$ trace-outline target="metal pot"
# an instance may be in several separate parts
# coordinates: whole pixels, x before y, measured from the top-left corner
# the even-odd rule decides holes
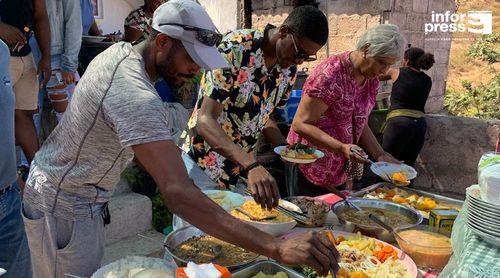
[[[194,237],[205,235],[205,233],[197,228],[193,226],[188,226],[177,230],[168,235],[165,240],[165,250],[169,255],[173,257],[177,265],[181,267],[187,265],[187,261],[175,255],[173,251],[177,246],[191,238]],[[249,265],[253,263],[260,255],[256,255],[255,257],[248,261],[232,265],[224,265],[231,271],[233,271]]]
[[[346,231],[353,232],[359,231],[364,235],[376,238],[389,243],[395,242],[395,239],[393,235],[381,227],[376,224],[356,224],[346,220],[342,217],[342,213],[345,209],[350,208],[345,202],[338,202],[332,207],[332,211],[336,214],[341,224],[343,224]],[[362,208],[377,208],[386,210],[407,216],[412,220],[411,224],[398,226],[401,228],[410,228],[419,225],[423,219],[422,215],[415,210],[406,206],[383,200],[366,199],[358,198],[350,198],[349,201]],[[394,229],[399,227],[393,227]]]

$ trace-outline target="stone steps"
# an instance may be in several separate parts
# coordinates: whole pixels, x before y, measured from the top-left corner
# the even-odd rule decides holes
[[[131,192],[116,195],[111,198],[109,203],[109,207],[111,218],[111,223],[105,227],[105,236],[107,245],[117,242],[123,239],[151,229],[152,221],[152,204],[149,198],[143,195]]]
[[[164,235],[152,229],[152,204],[150,199],[146,196],[132,192],[126,180],[122,178],[116,186],[109,203],[109,207],[111,218],[111,223],[105,227],[105,231],[106,245],[102,262],[102,266],[128,256],[135,256],[162,257],[164,253],[163,243]],[[137,234],[143,235],[148,238],[141,237]]]
[[[164,249],[162,243],[164,238],[163,234],[151,229],[146,231],[141,232],[140,234],[156,240],[156,241],[141,237],[137,235],[132,236],[125,238],[113,243],[106,246],[103,259],[101,262],[102,266],[123,258],[127,256],[142,256],[162,258],[164,253]]]

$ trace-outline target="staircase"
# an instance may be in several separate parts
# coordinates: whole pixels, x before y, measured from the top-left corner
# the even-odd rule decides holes
[[[152,228],[152,203],[148,197],[132,192],[126,180],[122,178],[116,187],[114,194],[109,203],[109,207],[111,218],[111,223],[105,227],[105,233],[106,245],[104,255],[102,262],[102,266],[130,255],[140,256],[162,257],[164,252],[162,244],[164,236]],[[155,241],[143,237],[137,236],[140,234],[155,239]]]

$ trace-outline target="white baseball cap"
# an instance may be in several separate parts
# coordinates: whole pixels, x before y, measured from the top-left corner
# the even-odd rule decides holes
[[[227,61],[222,57],[217,48],[223,36],[216,31],[216,28],[210,17],[201,5],[193,0],[170,0],[156,9],[153,16],[152,28],[173,38],[181,41],[184,47],[190,56],[201,68],[210,70],[212,69],[228,67]]]

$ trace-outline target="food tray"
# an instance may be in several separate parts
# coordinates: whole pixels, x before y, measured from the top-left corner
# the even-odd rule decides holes
[[[191,238],[194,236],[200,236],[205,235],[205,233],[193,226],[186,226],[188,227],[181,228],[169,234],[165,239],[165,252],[173,258],[177,265],[182,267],[187,265],[187,261],[183,259],[176,256],[173,251],[178,245]],[[230,271],[237,269],[247,266],[254,262],[260,256],[256,254],[253,258],[247,261],[231,265],[226,266]]]
[[[352,197],[356,197],[363,198],[364,195],[373,191],[380,187],[387,186],[393,188],[400,188],[406,191],[417,194],[421,196],[433,198],[435,200],[439,203],[447,205],[453,206],[453,208],[459,209],[464,205],[464,201],[448,197],[433,193],[431,193],[415,189],[406,187],[396,186],[391,183],[385,182],[381,182],[372,185],[354,193],[350,194]],[[428,213],[423,213],[419,210],[416,210],[421,213],[424,218],[428,219]]]
[[[275,274],[280,271],[286,273],[289,278],[303,278],[304,276],[292,270],[282,266],[277,263],[272,261],[266,260],[267,261],[262,261],[247,267],[236,272],[231,276],[234,278],[251,278],[256,275],[261,271],[266,274]]]

